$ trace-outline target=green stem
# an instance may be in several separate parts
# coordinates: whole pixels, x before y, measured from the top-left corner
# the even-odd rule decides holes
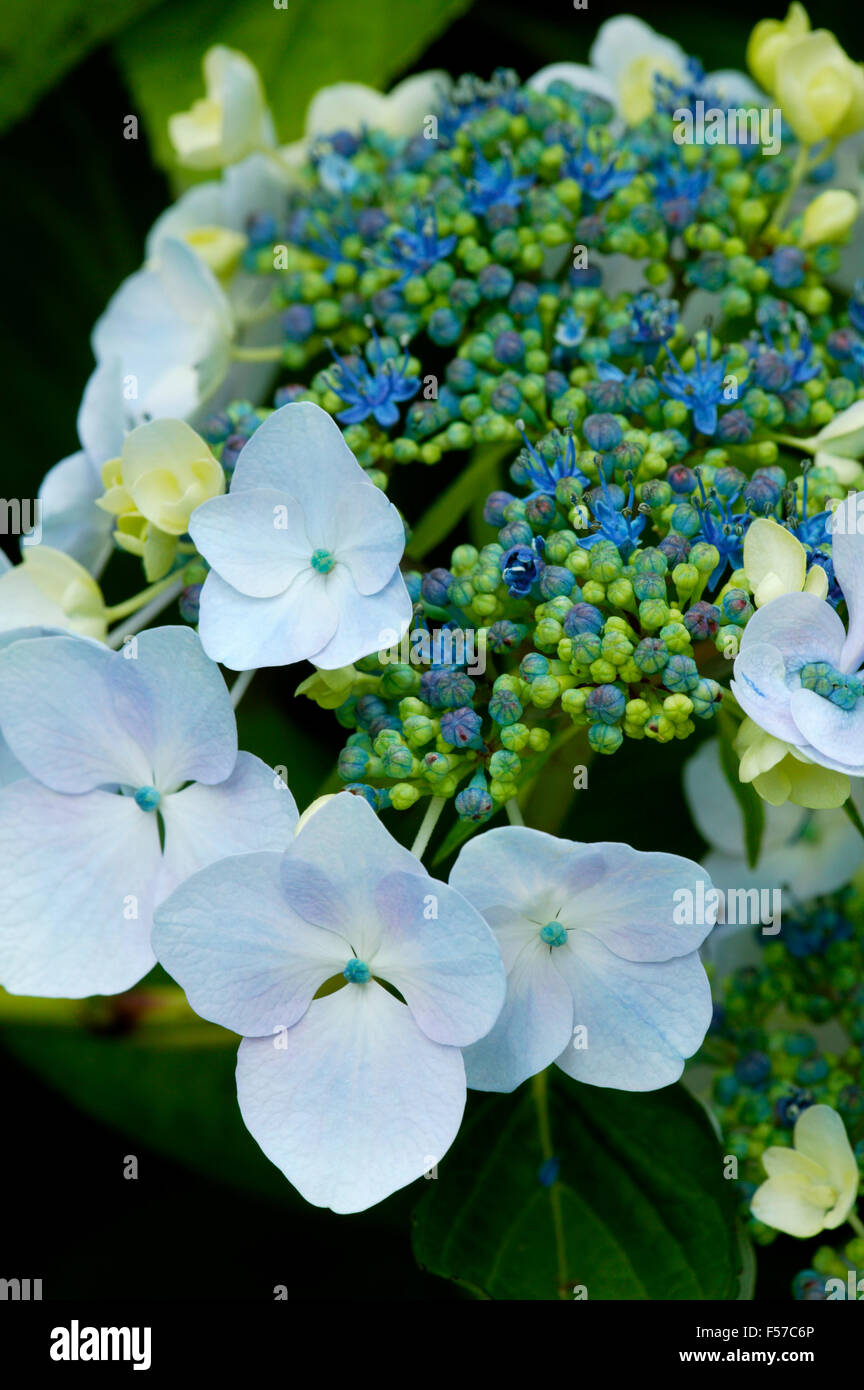
[[[112,607],[106,608],[104,615],[107,623],[118,621],[137,612],[152,600],[163,594],[170,587],[177,583],[177,575],[173,573],[161,580],[149,586],[128,600]]]
[[[433,796],[431,798],[422,822],[410,852],[420,859],[425,851],[441,813],[446,803],[446,798]]]
[[[864,1225],[853,1208],[847,1218],[848,1222],[859,1237],[864,1238]]]
[[[548,1187],[556,1249],[558,1298],[567,1302],[569,1285],[562,1211],[558,1178]],[[548,1068],[532,1077],[531,1086],[537,1117],[540,1146],[544,1162],[554,1158],[548,1100]]]
[[[256,672],[254,669],[246,671],[240,673],[235,680],[231,688],[230,694],[232,707],[236,710],[251,682]]]
[[[235,347],[232,351],[232,357],[235,361],[244,362],[280,362],[283,357],[283,348],[279,345],[269,347]]]
[[[772,227],[781,229],[793,196],[807,171],[810,152],[809,147],[802,144],[799,148],[791,174],[790,181],[786,191],[775,209],[771,222]]]
[[[768,438],[776,442],[807,452],[811,453],[815,451],[815,447],[810,441],[794,437],[789,435],[772,432],[768,434]]]
[[[499,445],[481,446],[465,470],[438,498],[422,517],[414,530],[406,550],[411,559],[420,560],[451,533],[476,498],[487,488],[497,463],[504,457],[515,452],[519,441],[511,440]]]
[[[524,826],[525,822],[517,798],[514,796],[505,803],[505,809],[507,813],[510,824],[514,826]]]
[[[862,839],[864,839],[864,823],[850,795],[843,804],[843,809]]]

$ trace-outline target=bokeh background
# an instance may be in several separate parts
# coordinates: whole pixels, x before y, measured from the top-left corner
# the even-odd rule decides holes
[[[337,80],[362,80],[384,88],[409,73],[435,67],[487,76],[496,66],[514,67],[524,78],[552,60],[585,61],[598,26],[618,10],[596,0],[580,11],[568,0],[532,0],[529,5],[482,0],[287,0],[280,10],[269,0],[43,0],[5,0],[0,23],[0,184],[4,197],[5,432],[2,489],[6,497],[33,498],[46,469],[78,447],[74,420],[91,364],[89,330],[122,278],[139,267],[146,231],[177,191],[167,166],[165,118],[201,93],[200,59],[208,45],[221,41],[243,49],[261,66],[283,141],[301,134],[306,101],[319,86]],[[5,1129],[0,1155],[4,1213],[0,1229],[0,1276],[42,1278],[45,1298],[271,1299],[275,1285],[286,1285],[290,1299],[432,1299],[461,1297],[457,1289],[416,1269],[410,1250],[410,1214],[422,1182],[363,1216],[339,1217],[306,1206],[259,1151],[241,1124],[233,1093],[233,1046],[224,1034],[148,1026],[145,1008],[102,1002],[44,1022],[30,1004],[19,1022],[0,1024]],[[644,744],[592,765],[588,792],[574,793],[568,764],[548,766],[529,819],[579,839],[624,839],[639,848],[701,854],[679,787],[684,746]],[[333,717],[291,693],[305,671],[262,672],[240,709],[240,743],[273,764],[284,764],[301,808],[321,791],[343,740]],[[632,10],[703,60],[707,69],[743,66],[746,39],[756,18],[785,12],[785,5],[754,10],[750,0],[724,0],[723,6],[640,5]],[[786,1297],[796,1265],[792,1242],[780,1241],[761,1258],[757,1298]],[[822,0],[813,17],[855,54],[860,18],[846,0]],[[418,469],[415,517],[427,506],[435,474]],[[413,815],[390,814],[391,829],[407,840],[415,828]],[[139,140],[123,139],[124,116],[139,115]],[[112,563],[109,594],[126,579],[122,560]],[[122,1177],[128,1155],[138,1157],[138,1179]]]

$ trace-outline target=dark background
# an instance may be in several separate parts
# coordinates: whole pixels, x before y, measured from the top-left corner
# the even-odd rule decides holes
[[[308,1207],[290,1194],[265,1196],[210,1177],[85,1114],[4,1049],[3,1070],[5,1129],[0,1163],[3,1216],[0,1226],[0,1276],[42,1277],[45,1298],[272,1299],[274,1285],[286,1284],[290,1299],[434,1299],[461,1297],[451,1286],[417,1270],[410,1252],[410,1211],[423,1183],[360,1216],[340,1217]],[[91,369],[89,331],[119,281],[140,265],[146,231],[171,198],[166,180],[150,159],[144,132],[136,143],[122,140],[122,116],[134,108],[107,46],[93,54],[53,90],[29,117],[0,139],[0,186],[4,191],[5,420],[3,488],[10,496],[33,497],[47,468],[77,448],[75,421],[82,388]],[[584,61],[597,26],[616,10],[598,3],[576,13],[566,0],[532,0],[528,6],[480,0],[414,65],[488,74],[497,66],[515,67],[523,78],[552,60]],[[679,791],[683,745],[659,746],[631,744],[626,758],[601,759],[591,770],[590,826],[575,797],[562,829],[577,839],[624,839],[641,849],[671,849],[697,857],[701,849]],[[296,681],[279,672],[260,675],[242,708],[241,742],[274,763],[293,760],[274,751],[273,739],[301,736],[308,756],[291,783],[301,807],[318,791],[316,767],[326,767],[343,740],[333,718],[306,701],[290,702],[291,726],[279,719]],[[707,68],[743,67],[747,35],[763,9],[741,0],[728,0],[721,6],[641,5],[633,11],[704,60]],[[787,1298],[791,1275],[806,1262],[804,1249],[784,1240],[760,1258],[759,1297]],[[834,30],[852,54],[858,22],[848,4],[824,0],[815,21]],[[123,1180],[124,1156],[133,1152],[139,1159],[139,1180]],[[73,1047],[73,1040],[58,1032],[54,1047]],[[116,1038],[104,1036],[106,1062]]]

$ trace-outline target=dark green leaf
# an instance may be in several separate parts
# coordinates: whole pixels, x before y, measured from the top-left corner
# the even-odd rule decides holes
[[[6,0],[0,11],[0,131],[25,114],[36,99],[87,53],[100,43],[111,37],[156,4],[158,0],[56,0],[35,10],[32,0]]]
[[[477,1097],[459,1136],[420,1203],[415,1219],[414,1246],[419,1263],[430,1271],[462,1283],[487,1299],[571,1300],[582,1285],[589,1299],[684,1300],[734,1300],[740,1295],[742,1256],[736,1231],[733,1185],[722,1178],[722,1154],[704,1110],[680,1085],[649,1093],[630,1093],[580,1085],[553,1066],[548,1076],[549,1145],[542,1144],[537,1104],[541,1077],[510,1096]],[[550,1150],[560,1159],[559,1179],[547,1188],[537,1176]]]

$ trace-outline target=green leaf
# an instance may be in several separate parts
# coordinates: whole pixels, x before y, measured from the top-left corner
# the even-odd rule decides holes
[[[0,11],[0,130],[4,129],[27,112],[37,98],[97,45],[114,36],[128,24],[156,4],[158,0],[52,0],[51,4],[40,6],[37,13],[31,0],[6,0]],[[118,115],[117,135],[119,139],[123,125]]]
[[[355,81],[386,89],[467,6],[471,0],[400,0],[397,14],[390,0],[289,0],[285,8],[276,8],[271,0],[261,0],[254,5],[238,0],[214,7],[211,0],[184,0],[183,5],[166,4],[123,36],[116,51],[147,126],[155,159],[165,167],[174,163],[166,130],[169,115],[187,108],[204,93],[200,61],[211,44],[222,43],[244,52],[260,70],[281,141],[289,141],[302,135],[304,113],[311,98],[320,87],[339,81]]]
[[[752,784],[741,782],[739,775],[739,759],[732,743],[738,727],[733,718],[721,708],[718,713],[719,748],[722,770],[741,810],[744,822],[746,855],[749,867],[753,868],[758,861],[765,824],[764,804]]]
[[[580,1085],[555,1067],[512,1095],[474,1098],[473,1110],[416,1211],[413,1246],[419,1263],[431,1272],[463,1284],[482,1297],[500,1300],[570,1300],[583,1285],[590,1300],[735,1300],[739,1295],[743,1254],[736,1232],[734,1185],[723,1180],[721,1151],[703,1108],[679,1085],[648,1093],[631,1093]],[[538,1180],[539,1169],[553,1152],[560,1160],[559,1178],[547,1187]]]

